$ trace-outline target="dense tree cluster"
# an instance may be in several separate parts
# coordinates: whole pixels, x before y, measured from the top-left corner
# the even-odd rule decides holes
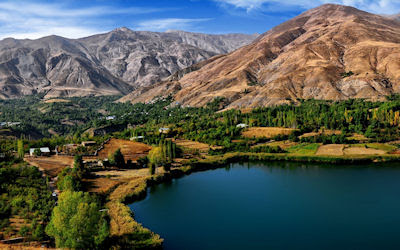
[[[0,170],[0,227],[2,231],[12,233],[13,228],[11,228],[9,219],[13,217],[18,218],[23,218],[27,223],[20,228],[18,234],[21,236],[27,237],[34,240],[42,240],[45,238],[44,227],[49,220],[50,215],[55,203],[48,188],[46,181],[36,167],[24,166],[13,166],[7,167],[3,166]]]

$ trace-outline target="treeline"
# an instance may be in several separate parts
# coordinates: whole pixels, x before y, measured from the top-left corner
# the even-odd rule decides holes
[[[0,169],[0,227],[3,234],[6,237],[18,236],[25,237],[25,241],[35,240],[36,241],[42,241],[50,238],[45,233],[45,227],[50,220],[50,215],[56,201],[52,198],[52,194],[48,187],[47,179],[43,178],[39,170],[35,167],[27,166],[22,163],[18,166],[14,166],[15,160],[8,166],[3,165]],[[16,227],[11,223],[11,219],[21,219],[20,226]]]

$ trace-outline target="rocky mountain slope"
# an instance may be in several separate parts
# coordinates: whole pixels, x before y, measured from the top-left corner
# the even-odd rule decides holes
[[[157,84],[150,88],[140,88],[123,99],[135,102],[146,102],[159,95],[173,95],[175,99],[184,105],[201,106],[211,101],[216,97],[225,97],[227,107],[253,107],[297,102],[298,99],[314,98],[318,99],[341,100],[352,98],[380,99],[392,93],[400,93],[400,22],[389,18],[367,13],[351,7],[329,4],[308,11],[293,19],[278,26],[262,35],[250,44],[226,55],[211,59],[189,69],[166,81]]]
[[[229,52],[252,41],[257,37],[253,35],[232,34],[222,35],[212,35],[175,31],[171,31],[163,33],[140,31],[133,31],[126,28],[120,28],[110,32],[80,39],[71,39],[55,36],[50,36],[35,40],[18,40],[10,38],[0,41],[0,98],[12,98],[42,92],[46,93],[46,97],[67,96],[108,95],[127,94],[140,86],[148,86],[159,81],[181,69],[185,68],[216,55]]]

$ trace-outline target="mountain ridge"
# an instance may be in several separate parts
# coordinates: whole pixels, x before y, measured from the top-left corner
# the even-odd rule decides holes
[[[0,41],[0,98],[6,99],[44,92],[47,98],[62,96],[111,95],[125,95],[140,86],[148,86],[165,78],[179,70],[219,54],[227,53],[240,46],[254,40],[255,36],[242,34],[212,35],[179,31],[166,33],[161,32],[133,31],[125,27],[121,27],[108,32],[78,39],[70,39],[53,35],[33,40],[6,38]]]
[[[307,11],[259,36],[254,42],[208,63],[196,70],[186,74],[181,79],[167,81],[147,90],[139,89],[130,94],[130,98],[123,98],[122,101],[145,102],[149,101],[160,93],[171,95],[181,104],[192,106],[202,106],[218,97],[225,97],[227,108],[254,107],[298,102],[298,99],[311,99],[343,100],[353,98],[363,98],[373,100],[381,100],[387,95],[400,92],[400,22],[343,5],[327,4]]]

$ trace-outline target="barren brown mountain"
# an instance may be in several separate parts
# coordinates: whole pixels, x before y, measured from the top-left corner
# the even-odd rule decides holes
[[[158,84],[151,88],[138,89],[123,99],[135,102],[146,102],[160,95],[173,95],[175,99],[184,105],[201,106],[211,101],[216,97],[226,97],[226,107],[253,107],[295,102],[299,99],[314,98],[318,99],[341,100],[352,98],[380,99],[392,93],[400,93],[400,22],[389,18],[367,13],[351,7],[329,4],[308,11],[293,19],[278,26],[262,35],[251,44],[224,56],[215,57],[177,74],[169,80]]]
[[[148,86],[161,80],[182,69],[209,58],[217,54],[225,54],[253,41],[258,35],[235,34],[211,35],[179,31],[159,32],[133,31],[127,28],[119,28],[110,32],[79,39],[71,39],[55,36],[50,36],[35,40],[20,40],[9,38],[0,41],[0,98],[13,98],[36,93],[45,93],[47,97],[99,95],[116,95],[127,94],[139,86]]]

